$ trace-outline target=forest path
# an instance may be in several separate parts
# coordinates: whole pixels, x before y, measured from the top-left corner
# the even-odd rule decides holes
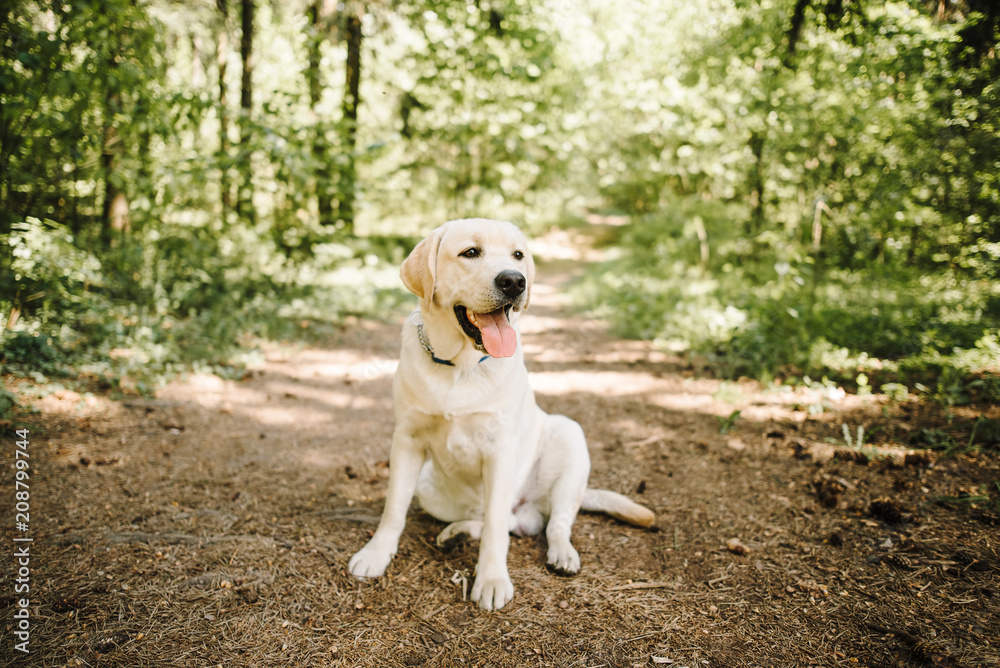
[[[543,235],[533,246],[541,261],[530,308],[520,321],[531,382],[541,407],[577,419],[587,433],[593,465],[591,485],[625,493],[658,513],[656,531],[639,530],[598,515],[580,515],[573,533],[584,566],[577,578],[558,578],[546,572],[544,538],[512,538],[509,562],[516,598],[500,613],[482,614],[463,598],[478,558],[475,544],[444,553],[432,545],[441,525],[415,508],[387,577],[361,584],[346,574],[347,561],[373,531],[384,500],[393,423],[391,381],[396,365],[400,322],[356,320],[325,347],[274,346],[241,381],[194,374],[171,383],[152,400],[85,399],[64,391],[38,401],[40,432],[33,446],[32,518],[37,531],[32,563],[46,568],[33,635],[40,664],[196,666],[216,665],[467,666],[783,666],[998,665],[1000,557],[989,515],[929,502],[1000,477],[995,458],[970,467],[961,460],[928,468],[928,461],[830,459],[840,423],[859,424],[882,412],[883,404],[824,390],[773,391],[751,382],[727,383],[700,377],[685,362],[642,342],[617,339],[603,324],[572,313],[565,290],[595,257],[591,241],[604,227]]]

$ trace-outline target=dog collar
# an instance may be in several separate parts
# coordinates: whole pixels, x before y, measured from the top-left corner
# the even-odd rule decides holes
[[[432,347],[427,336],[422,322],[417,322],[418,319],[411,316],[411,320],[417,329],[418,338],[422,347],[430,356],[432,361],[438,364],[448,366],[456,366],[452,361],[439,358],[435,355]],[[479,361],[480,364],[490,357],[490,355],[484,355]]]

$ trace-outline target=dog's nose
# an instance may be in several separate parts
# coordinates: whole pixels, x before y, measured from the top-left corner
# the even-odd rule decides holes
[[[499,289],[509,298],[514,299],[523,293],[526,288],[526,279],[523,274],[515,270],[506,270],[499,273],[495,278],[495,286]]]

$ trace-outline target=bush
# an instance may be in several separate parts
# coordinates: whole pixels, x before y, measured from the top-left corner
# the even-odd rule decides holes
[[[18,407],[17,399],[15,395],[0,387],[0,433],[5,433],[7,429],[12,424],[14,410]]]
[[[0,362],[4,370],[25,373],[31,371],[35,371],[48,375],[62,372],[60,363],[65,359],[58,348],[52,345],[49,338],[38,334],[31,334],[25,331],[15,331],[0,339]]]
[[[814,258],[798,256],[777,242],[759,245],[748,254],[726,208],[682,201],[665,213],[638,219],[623,229],[609,260],[598,266],[578,289],[578,301],[611,321],[620,335],[655,340],[666,349],[703,355],[715,362],[723,376],[769,378],[778,375],[828,376],[848,383],[864,372],[882,383],[901,379],[912,383],[938,377],[951,367],[968,376],[989,369],[1000,369],[1000,285],[983,279],[975,280],[952,270],[930,272],[873,265],[863,270],[838,270],[816,277]],[[992,392],[993,383],[983,381],[984,392]],[[705,239],[711,241],[711,253],[704,253]]]
[[[338,323],[348,314],[376,314],[391,310],[405,295],[398,285],[396,265],[407,244],[403,239],[354,239],[314,245],[311,257],[288,258],[276,245],[257,238],[248,227],[233,225],[221,236],[206,229],[167,225],[135,235],[98,255],[76,247],[60,226],[33,218],[18,224],[10,238],[13,254],[10,297],[0,302],[0,312],[16,314],[0,340],[0,358],[6,371],[22,374],[67,372],[70,368],[116,386],[127,376],[140,391],[150,390],[183,369],[195,366],[223,371],[242,362],[260,339],[301,337],[309,324]]]

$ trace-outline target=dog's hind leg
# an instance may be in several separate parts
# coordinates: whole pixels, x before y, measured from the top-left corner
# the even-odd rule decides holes
[[[548,545],[547,566],[557,574],[572,575],[580,570],[580,556],[570,541],[572,527],[580,507],[590,471],[589,455],[584,434],[581,427],[574,421],[563,416],[556,415],[547,417],[543,447],[556,458],[559,468],[552,483],[549,499],[550,513],[546,531]]]
[[[472,540],[477,540],[481,539],[483,526],[483,521],[479,520],[467,520],[450,523],[437,537],[436,544],[441,548],[447,550],[452,548],[464,538]]]
[[[537,536],[545,525],[545,521],[542,513],[534,503],[523,503],[517,507],[511,516],[510,525],[510,533],[520,537],[529,536]]]
[[[479,520],[467,520],[450,523],[437,537],[435,542],[439,548],[449,550],[462,540],[480,540],[482,535],[483,521]],[[540,511],[532,504],[523,504],[511,515],[510,524],[510,533],[519,536],[533,536],[539,534],[544,525],[544,519]]]

